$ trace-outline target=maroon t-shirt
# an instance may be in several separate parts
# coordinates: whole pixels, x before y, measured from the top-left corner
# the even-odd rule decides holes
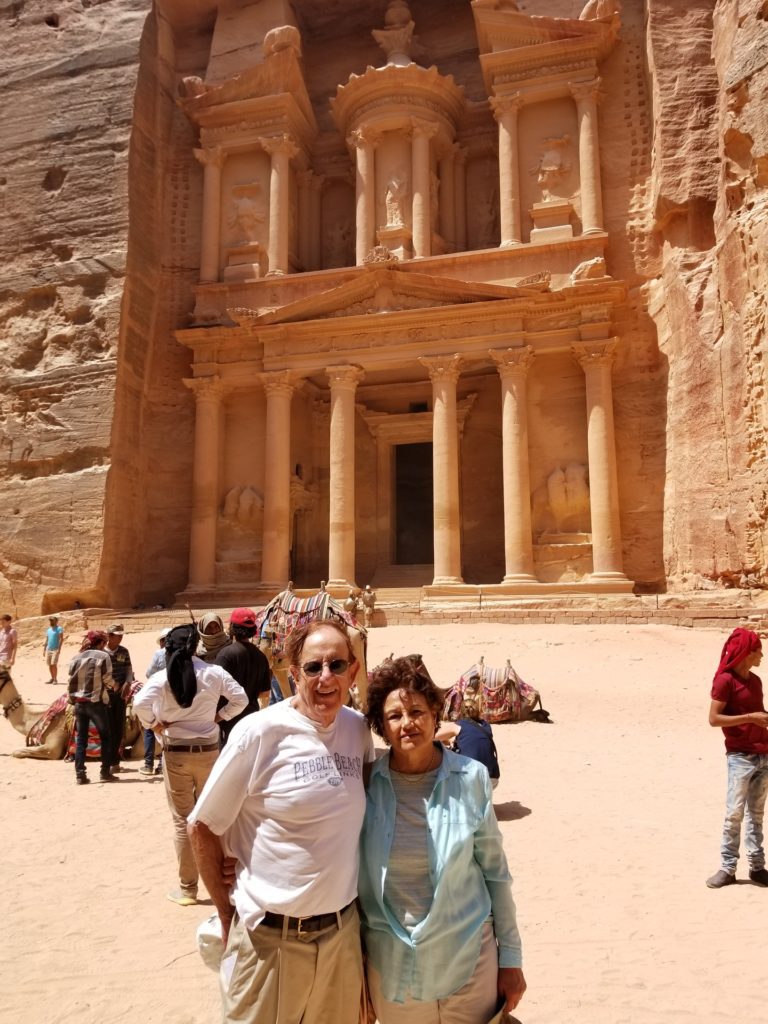
[[[725,715],[740,715],[764,710],[762,686],[760,678],[751,672],[746,680],[731,671],[723,671],[716,676],[712,687],[711,696],[713,700],[726,703],[721,713]],[[727,751],[749,754],[768,754],[768,729],[751,723],[732,727],[723,727]]]

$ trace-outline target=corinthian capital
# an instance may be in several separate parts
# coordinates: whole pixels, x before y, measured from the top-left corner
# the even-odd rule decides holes
[[[280,371],[271,371],[263,372],[260,376],[262,386],[267,397],[273,396],[278,397],[291,397],[296,383],[294,374],[290,371],[286,370]]]
[[[593,367],[613,366],[619,339],[613,338],[602,342],[592,342],[588,344],[577,346],[572,346],[572,353],[586,374]]]
[[[433,383],[436,382],[457,381],[460,374],[463,361],[459,353],[433,357],[419,357],[418,362],[426,368]]]
[[[330,384],[331,390],[354,390],[365,375],[362,367],[353,364],[328,367],[326,373]]]
[[[506,115],[512,113],[517,113],[523,104],[521,93],[516,92],[499,96],[490,97],[489,102],[496,120],[499,121]]]
[[[283,134],[282,136],[264,137],[259,140],[261,146],[269,155],[287,154],[288,159],[291,159],[299,153],[299,149],[289,134]]]
[[[426,121],[416,118],[411,118],[411,127],[414,136],[420,135],[425,137],[429,140],[438,132],[439,126],[435,123]]]
[[[503,350],[490,350],[490,355],[496,364],[499,373],[502,379],[507,376],[513,376],[526,377],[535,357],[534,352],[528,345],[517,348],[510,348]]]
[[[197,403],[208,402],[219,402],[226,392],[226,387],[218,375],[193,378],[183,378],[183,382],[185,386],[192,390],[195,396]]]
[[[586,82],[569,83],[569,87],[571,94],[577,103],[586,102],[598,103],[600,96],[600,92],[601,78],[596,78]]]
[[[358,127],[351,132],[346,141],[350,148],[356,148],[360,149],[369,145],[375,147],[380,139],[380,133],[369,127]]]
[[[193,152],[198,161],[203,167],[214,166],[220,168],[222,167],[225,159],[225,153],[220,146],[212,146],[214,147],[195,148]]]

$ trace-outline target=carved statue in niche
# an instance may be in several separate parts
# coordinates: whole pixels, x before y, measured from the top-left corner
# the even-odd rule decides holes
[[[232,242],[247,244],[256,242],[258,238],[259,226],[265,222],[265,214],[263,204],[260,198],[261,186],[257,181],[249,184],[236,186],[232,189],[232,198],[228,220],[228,225]]]
[[[387,223],[386,227],[399,227],[405,225],[404,212],[405,192],[406,188],[405,183],[401,178],[394,178],[387,184],[385,199]]]
[[[260,551],[263,520],[263,500],[260,494],[248,485],[239,485],[231,488],[226,494],[219,513],[218,532],[219,560],[229,561],[253,558],[254,553]]]
[[[354,260],[351,247],[353,240],[352,224],[347,220],[341,220],[333,224],[328,231],[325,266],[330,268],[348,266],[353,264]]]
[[[595,257],[595,258],[585,261],[577,265],[570,275],[570,282],[574,284],[580,281],[594,279],[603,279],[606,275],[606,267],[604,257]]]
[[[531,171],[536,177],[541,189],[542,200],[547,201],[561,198],[554,193],[558,183],[571,171],[571,163],[566,160],[564,151],[570,142],[570,135],[565,135],[560,137],[551,137],[543,140],[543,150],[536,166]]]
[[[481,248],[490,248],[497,244],[499,233],[499,214],[498,193],[491,187],[488,191],[484,190],[476,208]]]
[[[587,475],[587,467],[578,463],[569,463],[564,467],[556,467],[549,475],[544,484],[535,491],[532,497],[534,533],[542,539],[553,534],[589,533],[591,528],[590,511],[590,496]]]
[[[588,0],[579,16],[579,20],[597,20],[612,17],[620,14],[621,10],[621,5],[620,0]]]

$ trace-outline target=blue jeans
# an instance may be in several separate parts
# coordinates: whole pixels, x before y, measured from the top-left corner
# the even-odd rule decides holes
[[[728,768],[728,785],[726,811],[721,847],[722,868],[730,874],[735,874],[738,857],[742,819],[745,819],[745,844],[750,870],[765,868],[765,855],[763,845],[763,821],[766,799],[768,795],[768,755],[751,755],[729,752],[727,756]]]
[[[153,768],[154,755],[155,751],[155,732],[151,729],[143,729],[144,747],[144,763],[147,768]]]
[[[101,749],[101,772],[102,776],[110,774],[111,738],[107,705],[100,702],[83,701],[75,704],[76,739],[75,758],[75,770],[78,775],[84,773],[89,727],[91,721],[99,733]]]

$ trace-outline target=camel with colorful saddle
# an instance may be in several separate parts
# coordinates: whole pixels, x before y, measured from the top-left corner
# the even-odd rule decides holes
[[[26,704],[16,688],[7,665],[0,663],[0,699],[5,717],[14,728],[26,738],[26,746],[12,752],[13,757],[46,760],[62,759],[68,752],[74,754],[74,713],[65,693],[60,696],[46,709],[35,709]],[[140,723],[130,712],[130,706],[126,720],[123,743],[130,759],[143,758],[143,733]],[[89,733],[88,758],[97,757],[99,752],[99,737],[93,726]],[[141,681],[132,686],[131,697],[141,688]]]
[[[446,693],[442,716],[444,720],[454,721],[461,717],[461,709],[465,696],[475,696],[480,704],[482,718],[490,723],[520,722],[527,720],[542,722],[550,722],[549,713],[543,709],[539,692],[523,680],[515,670],[508,658],[505,666],[499,669],[489,668],[481,657],[478,663],[470,667]]]
[[[359,704],[365,701],[367,689],[367,671],[366,660],[367,632],[352,615],[321,586],[320,592],[309,597],[297,597],[290,584],[287,589],[277,594],[262,610],[257,616],[257,628],[256,641],[268,660],[281,695],[285,700],[292,692],[288,661],[285,655],[285,643],[291,630],[315,620],[333,620],[346,629],[354,655],[360,666],[356,679],[355,702]]]

